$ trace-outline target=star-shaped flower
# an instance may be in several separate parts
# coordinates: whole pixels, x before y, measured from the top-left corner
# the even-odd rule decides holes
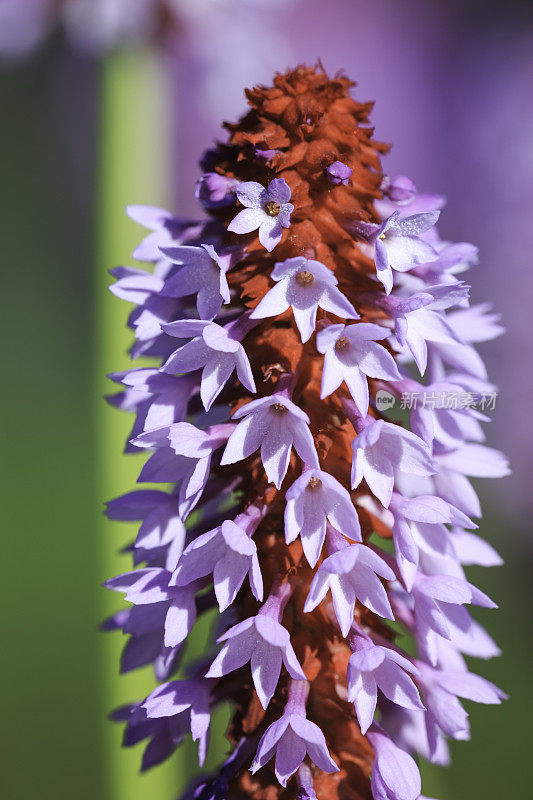
[[[405,708],[423,710],[424,707],[420,700],[418,691],[412,679],[407,673],[417,674],[417,670],[409,660],[391,648],[376,645],[367,636],[355,636],[350,643],[353,651],[348,664],[348,700],[354,704],[363,735],[365,734],[372,723],[377,702],[378,687],[392,702]]]
[[[161,327],[165,332],[178,338],[194,337],[191,341],[175,351],[162,367],[163,372],[175,374],[191,372],[202,368],[200,395],[205,409],[209,409],[224,387],[231,374],[236,370],[238,378],[247,389],[255,393],[256,389],[250,365],[243,347],[239,341],[231,336],[229,331],[213,322],[187,319],[173,322]]]
[[[286,493],[287,504],[285,510],[285,536],[288,543],[294,541],[300,534],[304,553],[312,568],[318,561],[326,533],[326,521],[354,541],[361,541],[361,531],[358,517],[348,492],[334,477],[319,469],[307,469],[292,485]]]
[[[262,767],[275,755],[275,775],[284,788],[290,776],[294,774],[306,756],[321,770],[328,773],[340,771],[328,752],[324,735],[318,726],[306,718],[305,702],[307,695],[307,681],[292,681],[289,691],[289,698],[282,716],[268,727],[261,739],[251,769],[252,774]]]
[[[263,583],[257,555],[257,548],[245,529],[238,524],[239,518],[235,522],[226,519],[221,526],[199,536],[190,543],[181,556],[171,581],[173,585],[183,587],[200,578],[213,573],[214,589],[222,613],[234,600],[247,574],[252,592],[258,601],[263,599]]]
[[[266,188],[255,181],[241,183],[236,190],[237,197],[245,208],[231,222],[228,227],[228,231],[243,234],[249,233],[257,229],[260,242],[270,253],[282,238],[282,228],[290,228],[290,216],[295,207],[289,201],[291,197],[291,190],[284,179],[273,179]]]
[[[415,434],[397,425],[368,417],[365,426],[352,443],[353,454],[352,471],[352,488],[356,488],[364,477],[372,493],[378,498],[384,507],[388,507],[391,500],[395,478],[398,473],[426,476],[434,474],[435,470],[428,446]]]
[[[399,211],[395,211],[391,216],[380,225],[371,223],[358,222],[353,225],[353,230],[375,247],[375,262],[378,278],[382,283],[389,295],[393,286],[393,275],[392,270],[403,272],[411,270],[415,266],[435,260],[438,256],[436,250],[420,236],[434,226],[438,219],[440,211],[436,211],[414,214],[407,217],[401,217]]]
[[[337,280],[332,272],[320,262],[300,257],[295,257],[276,263],[270,277],[278,283],[262,299],[251,315],[251,319],[261,319],[278,315],[292,307],[294,318],[303,342],[308,341],[315,329],[318,306],[343,319],[358,319],[359,316],[353,306],[337,288]]]
[[[331,325],[317,333],[317,350],[325,355],[323,368],[321,398],[325,398],[338,389],[344,380],[360,413],[365,417],[368,411],[369,399],[367,377],[396,381],[402,378],[391,354],[380,345],[376,344],[376,340],[384,339],[389,335],[389,331],[381,326],[370,323],[357,323],[349,326],[340,325]]]
[[[245,417],[230,436],[221,460],[221,465],[231,464],[246,458],[260,447],[262,461],[268,478],[279,489],[287,471],[292,445],[305,464],[318,468],[319,464],[313,438],[309,429],[309,417],[282,393],[276,393],[271,396],[252,401],[240,407],[233,415],[233,420]]]
[[[160,250],[174,263],[183,267],[166,280],[162,295],[177,298],[197,294],[197,307],[200,318],[204,320],[213,320],[218,313],[223,303],[229,303],[230,295],[226,277],[226,273],[234,264],[237,257],[236,250],[225,250],[217,253],[212,245],[204,244],[199,247],[193,246],[165,247]]]
[[[347,636],[353,622],[356,599],[372,611],[385,618],[393,620],[393,615],[385,588],[377,576],[380,575],[388,580],[393,580],[395,575],[388,565],[370,548],[362,544],[347,545],[343,546],[323,561],[313,579],[304,609],[305,612],[313,611],[324,598],[329,590],[331,590],[335,613],[343,636]]]
[[[251,670],[255,688],[262,705],[265,710],[275,691],[283,662],[291,677],[297,680],[305,680],[305,676],[293,650],[288,631],[275,619],[267,613],[259,613],[254,617],[249,618],[234,626],[219,638],[219,642],[225,643],[206,675],[209,678],[221,677],[251,661]]]

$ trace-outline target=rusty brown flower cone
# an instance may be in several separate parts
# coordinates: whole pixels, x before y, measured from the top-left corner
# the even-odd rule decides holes
[[[330,79],[320,65],[313,68],[302,66],[276,76],[272,87],[259,86],[245,92],[251,109],[237,124],[225,123],[230,135],[228,144],[218,144],[216,172],[241,181],[257,181],[266,186],[273,178],[283,178],[289,186],[294,207],[290,226],[272,255],[264,250],[254,233],[244,237],[228,233],[227,244],[245,245],[246,256],[238,266],[227,274],[228,283],[248,308],[254,308],[274,283],[269,276],[275,262],[300,255],[323,263],[336,275],[340,290],[358,310],[363,321],[377,321],[380,313],[367,305],[366,296],[383,290],[370,276],[376,274],[373,261],[365,257],[344,225],[355,220],[376,221],[373,201],[381,196],[382,171],[380,157],[389,147],[374,141],[369,116],[373,103],[359,103],[349,94],[354,83],[342,74]],[[259,499],[269,504],[268,514],[254,535],[267,593],[278,579],[289,579],[294,589],[282,619],[311,686],[307,707],[308,718],[319,725],[340,771],[332,775],[316,770],[315,789],[319,799],[369,800],[373,751],[354,718],[353,706],[347,702],[346,667],[351,652],[323,605],[310,614],[302,612],[313,574],[303,555],[300,541],[285,545],[283,514],[285,491],[299,475],[299,461],[294,455],[280,491],[268,487],[260,457],[256,454],[232,468],[245,479],[239,493],[243,508]],[[351,444],[355,435],[336,395],[320,400],[320,385],[323,358],[316,349],[315,336],[303,345],[290,310],[273,320],[267,320],[247,334],[246,349],[254,374],[263,376],[257,387],[259,397],[273,394],[281,374],[294,374],[293,400],[308,414],[322,467],[350,491]],[[235,743],[243,733],[263,732],[283,712],[287,691],[283,676],[266,712],[256,696],[248,666],[222,680],[235,687],[236,710],[229,733]],[[271,763],[252,776],[246,769],[230,785],[230,798],[295,798],[298,786],[293,778],[284,790],[278,783]],[[338,160],[352,169],[349,185],[331,185],[325,169]],[[388,638],[391,632],[374,614],[357,604],[356,617]],[[237,599],[240,620],[256,614],[259,606],[248,591],[242,591]],[[380,523],[358,508],[364,541],[374,529],[390,536]],[[232,411],[254,398],[239,384],[232,397]],[[232,207],[228,216],[222,211],[212,212],[226,225],[236,213]],[[255,155],[256,151],[278,151],[265,163],[264,157]],[[318,309],[317,329],[326,313]],[[362,487],[351,493],[353,498],[365,491]]]

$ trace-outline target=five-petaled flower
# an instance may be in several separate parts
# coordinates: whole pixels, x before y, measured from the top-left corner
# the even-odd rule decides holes
[[[212,404],[221,392],[232,373],[236,370],[238,378],[247,389],[255,393],[256,389],[250,364],[242,344],[225,328],[213,322],[187,319],[174,322],[161,326],[165,332],[178,338],[194,337],[191,341],[174,351],[162,368],[164,372],[175,374],[191,372],[202,368],[200,395],[205,408],[209,410]]]
[[[326,772],[338,772],[338,767],[329,754],[324,735],[318,726],[306,718],[305,703],[308,690],[307,681],[293,680],[289,690],[289,698],[282,717],[268,727],[259,743],[257,753],[251,767],[252,775],[275,755],[275,774],[282,786],[286,786],[288,778],[297,770],[307,754],[313,763],[320,769]]]
[[[231,268],[236,258],[236,250],[225,250],[218,253],[211,244],[203,244],[199,247],[193,246],[165,247],[160,251],[175,264],[182,267],[166,281],[162,294],[169,297],[180,298],[192,295],[197,295],[197,308],[201,319],[212,320],[218,313],[223,303],[230,303],[230,295],[226,276],[226,272]]]
[[[258,229],[259,242],[270,252],[274,249],[281,239],[283,228],[290,228],[290,216],[295,207],[289,202],[291,198],[291,191],[285,180],[276,178],[271,181],[267,188],[254,181],[241,183],[236,189],[237,197],[245,208],[236,216],[228,226],[228,231],[240,234],[246,234]]]
[[[323,368],[321,398],[327,397],[338,389],[344,380],[361,415],[367,415],[369,403],[369,395],[367,377],[378,378],[394,381],[400,380],[401,376],[392,355],[380,345],[376,344],[376,340],[386,339],[389,335],[389,331],[381,326],[370,323],[358,323],[346,326],[340,324],[330,325],[317,333],[317,350],[325,356]]]
[[[434,226],[438,219],[440,211],[436,211],[414,214],[407,217],[400,217],[400,211],[396,211],[380,225],[372,223],[358,222],[353,224],[352,230],[375,247],[375,264],[378,278],[382,283],[388,295],[393,288],[393,275],[392,270],[403,272],[410,270],[417,265],[426,263],[437,259],[438,255],[434,248],[420,236]]]
[[[313,468],[305,470],[286,492],[287,501],[284,518],[286,542],[290,543],[300,535],[304,553],[311,567],[315,567],[321,552],[326,533],[327,522],[354,541],[362,541],[359,520],[348,491],[332,476],[320,469]]]
[[[251,315],[251,319],[262,319],[279,315],[292,307],[294,318],[303,342],[308,341],[314,332],[318,307],[344,319],[358,319],[359,315],[353,306],[337,288],[338,281],[332,272],[320,262],[300,257],[295,257],[276,263],[271,276],[277,283],[262,299]]]
[[[319,468],[318,458],[313,438],[309,428],[309,417],[283,393],[276,393],[241,406],[234,414],[233,419],[241,421],[230,436],[221,460],[222,465],[235,463],[248,457],[260,447],[262,461],[268,478],[279,489],[287,471],[292,445],[305,465]]]

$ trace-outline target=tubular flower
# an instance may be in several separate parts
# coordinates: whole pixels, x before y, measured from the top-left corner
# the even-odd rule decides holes
[[[499,653],[496,645],[466,608],[471,604],[492,608],[493,602],[466,579],[465,564],[500,564],[499,556],[473,530],[480,506],[467,477],[497,477],[508,473],[504,456],[483,445],[486,415],[462,400],[492,390],[474,345],[498,333],[494,318],[468,306],[468,287],[455,276],[474,264],[474,247],[441,242],[435,224],[444,199],[419,193],[408,177],[384,178],[380,158],[388,148],[374,141],[367,119],[371,106],[352,100],[348,78],[330,78],[319,68],[300,67],[246,93],[251,108],[211,154],[199,197],[210,218],[198,223],[176,219],[167,212],[137,207],[131,215],[152,231],[136,254],[154,265],[153,270],[121,268],[113,292],[136,305],[129,321],[136,338],[131,355],[152,355],[158,363],[111,376],[122,388],[110,402],[136,415],[128,451],[150,450],[139,482],[171,483],[170,490],[138,489],[108,503],[109,517],[141,523],[132,549],[136,569],[108,581],[108,588],[124,593],[132,606],[117,613],[104,627],[129,634],[122,669],[153,663],[159,687],[115,715],[127,724],[126,745],[147,739],[144,769],[168,757],[188,733],[199,743],[200,762],[205,759],[212,709],[230,701],[235,712],[227,734],[232,751],[218,772],[191,788],[194,798],[416,800],[422,797],[417,755],[442,763],[447,761],[446,737],[468,739],[467,717],[459,699],[499,703],[504,693],[468,670],[463,655],[486,658]],[[183,664],[182,646],[206,611],[219,615],[210,647],[201,661]],[[409,424],[396,422],[379,401],[384,390],[392,405],[416,394]],[[400,630],[413,639],[413,658],[396,643]]]

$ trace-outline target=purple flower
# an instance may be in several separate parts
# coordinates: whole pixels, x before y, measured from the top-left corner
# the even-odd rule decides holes
[[[328,548],[335,551],[322,562],[314,576],[304,608],[304,612],[310,612],[320,604],[330,589],[335,612],[343,636],[347,636],[354,619],[355,602],[357,600],[375,613],[390,620],[394,619],[386,590],[377,576],[381,576],[387,580],[394,580],[394,573],[381,557],[370,548],[362,544],[349,545],[343,538],[328,531]]]
[[[154,448],[155,452],[144,465],[139,478],[140,482],[179,482],[179,510],[182,518],[194,507],[201,497],[209,476],[212,454],[226,442],[233,425],[217,425],[203,432],[190,423],[180,422],[163,428],[143,433],[134,440],[134,444],[143,448]]]
[[[104,586],[112,590],[125,593],[125,599],[137,606],[141,605],[162,604],[160,608],[165,609],[164,624],[165,637],[164,642],[166,647],[176,647],[183,642],[193,626],[196,619],[195,595],[198,590],[198,583],[192,583],[185,587],[170,586],[171,573],[167,570],[159,568],[146,568],[125,573],[107,581]]]
[[[376,344],[376,340],[384,339],[390,334],[384,327],[370,323],[357,323],[349,326],[339,325],[330,325],[317,333],[317,350],[325,355],[322,382],[321,398],[325,398],[337,390],[344,380],[345,381],[361,415],[366,416],[369,403],[368,385],[366,376],[394,381],[402,379],[392,355],[381,346]]]
[[[367,735],[375,753],[375,758],[371,778],[371,787],[374,800],[418,800],[421,792],[421,779],[417,765],[410,755],[395,745],[393,741],[374,723]]]
[[[425,371],[427,363],[427,342],[434,342],[452,346],[460,340],[459,335],[440,312],[444,310],[467,300],[469,289],[463,282],[426,287],[424,291],[413,295],[405,300],[401,299],[396,303],[393,311],[395,322],[395,334],[399,344],[409,349],[422,375]]]
[[[441,210],[447,202],[444,196],[432,193],[419,193],[414,183],[407,176],[399,175],[391,179],[386,175],[382,183],[383,199],[375,201],[375,208],[382,219],[386,219],[398,209],[401,216],[410,215]]]
[[[326,173],[331,184],[336,185],[341,184],[345,186],[349,184],[349,179],[352,174],[352,169],[340,161],[335,161],[326,168]]]
[[[438,741],[437,725],[447,737],[462,740],[470,738],[469,733],[468,715],[458,698],[462,698],[485,704],[499,704],[507,697],[498,687],[482,677],[464,670],[453,671],[433,668],[421,661],[415,662],[419,675],[418,680],[422,688],[427,709],[426,721],[432,757],[436,752]]]
[[[109,519],[125,521],[142,521],[135,543],[135,548],[144,556],[149,551],[165,549],[168,569],[173,569],[183,550],[186,533],[184,523],[179,515],[177,498],[164,492],[152,490],[138,490],[119,497],[107,503],[106,513]]]
[[[295,207],[289,201],[291,197],[291,191],[284,179],[273,179],[266,188],[254,181],[241,183],[236,190],[237,197],[245,208],[232,220],[227,230],[239,234],[247,234],[259,228],[259,241],[270,253],[282,238],[282,228],[290,228],[290,216]]]
[[[227,250],[217,253],[212,245],[204,244],[199,247],[191,246],[169,247],[160,248],[162,252],[174,263],[183,267],[166,281],[162,295],[179,298],[197,294],[197,307],[200,318],[206,320],[212,320],[218,313],[223,303],[230,303],[230,296],[226,276],[226,272],[233,266],[235,258],[235,250]]]
[[[140,261],[156,262],[162,259],[161,248],[179,244],[192,234],[200,233],[203,225],[193,220],[173,216],[169,211],[155,206],[137,205],[131,205],[126,208],[126,212],[133,221],[152,231],[133,252],[133,257]]]
[[[353,231],[375,246],[375,262],[378,278],[382,283],[388,295],[393,288],[393,270],[404,272],[410,270],[417,265],[429,262],[437,258],[437,254],[433,247],[420,236],[434,226],[438,219],[440,213],[436,211],[415,214],[407,217],[401,217],[399,211],[395,211],[387,220],[380,225],[369,223],[358,222],[353,225]]]
[[[494,608],[495,604],[482,592],[466,581],[450,575],[436,575],[426,576],[418,571],[411,590],[413,605],[416,640],[420,651],[431,664],[436,665],[438,660],[438,638],[448,639],[460,649],[467,648],[469,655],[483,655],[487,644],[482,637],[480,642],[468,641],[470,631],[476,636],[478,630],[470,628],[470,618],[466,610],[459,607],[467,603],[472,603],[483,607]],[[492,652],[490,646],[487,651]],[[481,650],[477,649],[480,644]]]
[[[387,176],[384,177],[381,188],[384,194],[389,198],[391,202],[398,204],[408,203],[414,199],[417,193],[416,185],[407,176],[399,175],[392,179]]]
[[[313,468],[305,470],[286,492],[286,504],[284,517],[286,542],[290,543],[300,535],[304,553],[311,567],[315,567],[321,552],[326,533],[327,522],[351,539],[357,541],[362,541],[359,520],[348,491],[332,476],[320,469]]]
[[[122,409],[135,411],[137,415],[131,438],[144,431],[154,430],[179,421],[185,421],[188,403],[197,386],[195,380],[188,377],[180,377],[162,374],[160,370],[152,368],[141,368],[119,373],[110,373],[109,378],[127,387],[126,391],[109,397],[109,401]],[[135,452],[134,445],[128,444],[128,452]]]
[[[465,390],[460,385],[442,381],[432,383],[424,387],[417,384],[413,384],[413,390],[418,393],[424,393],[424,402],[413,404],[410,416],[410,424],[413,431],[430,445],[435,441],[454,449],[465,440],[483,441],[485,436],[480,424],[481,421],[489,421],[488,417],[471,406],[461,404],[460,399]]]
[[[222,613],[234,600],[247,574],[252,591],[257,600],[263,600],[263,583],[258,561],[256,545],[251,538],[254,528],[250,526],[250,516],[243,515],[234,522],[226,519],[220,526],[199,536],[190,543],[181,556],[170,583],[177,586],[186,586],[200,578],[213,573],[214,589]]]
[[[207,752],[209,738],[210,718],[210,700],[209,695],[213,682],[203,679],[194,679],[185,681],[172,681],[158,686],[145,700],[142,705],[149,719],[156,719],[183,716],[185,723],[190,730],[193,741],[198,741],[198,759],[201,767],[204,763]]]
[[[467,528],[477,527],[469,518],[458,509],[440,498],[431,496],[421,496],[408,500],[395,493],[391,503],[391,509],[394,515],[393,536],[395,547],[397,564],[407,589],[411,591],[417,572],[420,549],[442,556],[454,554],[453,545],[445,524],[451,524]]]
[[[161,369],[168,373],[187,373],[202,368],[200,394],[205,410],[209,409],[224,387],[234,370],[236,370],[238,378],[246,388],[255,393],[256,389],[250,365],[243,347],[238,340],[232,337],[230,331],[213,322],[187,319],[175,321],[162,326],[165,333],[178,338],[194,337],[171,355]]]
[[[283,584],[275,588],[256,616],[247,619],[234,626],[217,640],[225,643],[206,675],[209,679],[220,677],[240,668],[250,661],[254,685],[263,708],[266,708],[275,691],[279,678],[282,661],[292,678],[298,681],[305,680],[305,675],[297,659],[290,641],[289,633],[280,623],[285,602],[291,591],[289,584]]]
[[[279,489],[287,471],[292,445],[305,465],[318,468],[319,464],[313,438],[309,429],[309,417],[283,393],[276,393],[271,396],[252,401],[242,406],[233,414],[233,419],[240,419],[244,417],[230,436],[221,460],[222,465],[235,463],[248,457],[260,447],[262,461],[268,478]]]
[[[276,263],[270,277],[278,283],[262,299],[251,314],[251,319],[261,319],[279,315],[292,307],[294,318],[303,342],[308,341],[314,332],[318,307],[344,319],[358,319],[359,316],[353,306],[336,287],[338,282],[332,272],[319,262],[301,257],[295,257]]]
[[[295,773],[307,754],[312,762],[320,769],[326,772],[337,772],[338,768],[329,754],[324,735],[318,726],[306,718],[305,704],[308,691],[307,681],[292,681],[289,693],[289,698],[282,717],[268,727],[261,739],[251,769],[252,774],[262,767],[275,755],[275,774],[281,785],[285,787],[290,776]]]
[[[376,645],[366,636],[354,635],[349,642],[353,652],[348,665],[348,700],[354,703],[362,734],[365,734],[372,723],[377,703],[378,687],[384,695],[396,704],[409,709],[420,710],[425,709],[419,698],[418,690],[412,679],[407,673],[417,674],[417,668],[407,659],[391,648]]]
[[[196,196],[200,201],[203,207],[208,210],[226,207],[236,203],[236,189],[239,185],[239,181],[214,172],[206,172],[198,180],[196,186]]]
[[[384,507],[388,507],[392,497],[394,482],[400,472],[424,476],[433,474],[435,470],[428,447],[417,435],[397,425],[368,417],[360,423],[364,426],[352,443],[353,454],[352,471],[352,488],[356,488],[364,478],[369,488],[380,501]]]

